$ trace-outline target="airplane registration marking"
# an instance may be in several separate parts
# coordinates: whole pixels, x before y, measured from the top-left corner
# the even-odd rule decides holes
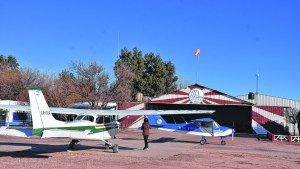
[[[49,111],[40,111],[40,114],[43,115],[50,115],[52,113]]]

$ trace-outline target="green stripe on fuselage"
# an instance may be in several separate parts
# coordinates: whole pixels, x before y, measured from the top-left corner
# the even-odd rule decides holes
[[[43,128],[37,128],[32,130],[32,135],[35,135],[41,137],[43,132]]]
[[[42,129],[44,128],[39,128],[33,129],[32,134],[33,135],[35,135],[41,137],[44,130],[70,130],[74,131],[75,130],[80,131],[91,130],[91,134],[99,133],[108,131],[109,130],[113,128],[118,128],[118,125],[111,125],[109,126],[97,127],[97,128],[94,126],[82,126],[66,127],[52,127],[46,128]]]
[[[101,127],[97,127],[97,129],[94,125],[92,126],[80,126],[64,127],[54,127],[44,128],[44,130],[54,130],[52,129],[61,130],[70,130],[74,131],[75,130],[80,131],[91,130],[92,133],[98,133],[107,131],[113,128],[118,128],[118,125],[107,126]]]

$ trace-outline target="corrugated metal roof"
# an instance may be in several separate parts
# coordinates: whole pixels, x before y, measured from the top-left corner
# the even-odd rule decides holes
[[[289,99],[277,97],[267,95],[259,94],[255,95],[255,99],[253,100],[249,100],[248,97],[248,93],[247,95],[237,96],[237,98],[244,100],[248,102],[250,102],[257,105],[274,106],[292,107],[300,110],[300,101]]]

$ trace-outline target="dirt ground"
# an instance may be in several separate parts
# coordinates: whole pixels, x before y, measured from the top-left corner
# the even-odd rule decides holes
[[[202,145],[199,144],[200,137],[195,136],[152,129],[150,137],[149,151],[143,151],[143,142],[140,130],[123,130],[118,134],[116,138],[109,141],[119,145],[119,153],[112,153],[112,150],[105,150],[102,142],[94,141],[81,141],[76,146],[76,150],[72,152],[67,152],[66,149],[70,140],[66,139],[43,139],[35,137],[29,138],[22,138],[6,136],[0,136],[0,169],[13,169],[28,168],[32,169],[55,168],[89,169],[92,168],[108,168],[112,169],[129,168],[162,168],[166,169],[181,168],[273,168],[299,168],[300,164],[300,143],[276,142],[272,142],[264,139],[259,141],[255,138],[248,135],[236,136],[232,142],[231,137],[226,139],[226,145],[220,145],[220,138],[208,138],[208,144]]]

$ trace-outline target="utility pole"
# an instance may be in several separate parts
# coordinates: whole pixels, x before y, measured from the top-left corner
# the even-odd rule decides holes
[[[256,93],[255,100],[255,104],[258,104],[258,84],[259,74],[257,70],[256,77]]]
[[[197,58],[196,69],[196,83],[199,84],[198,77],[198,68],[199,60],[199,56],[198,55],[200,54],[200,50],[201,49],[197,48],[195,54],[194,52],[194,56],[198,57]]]

